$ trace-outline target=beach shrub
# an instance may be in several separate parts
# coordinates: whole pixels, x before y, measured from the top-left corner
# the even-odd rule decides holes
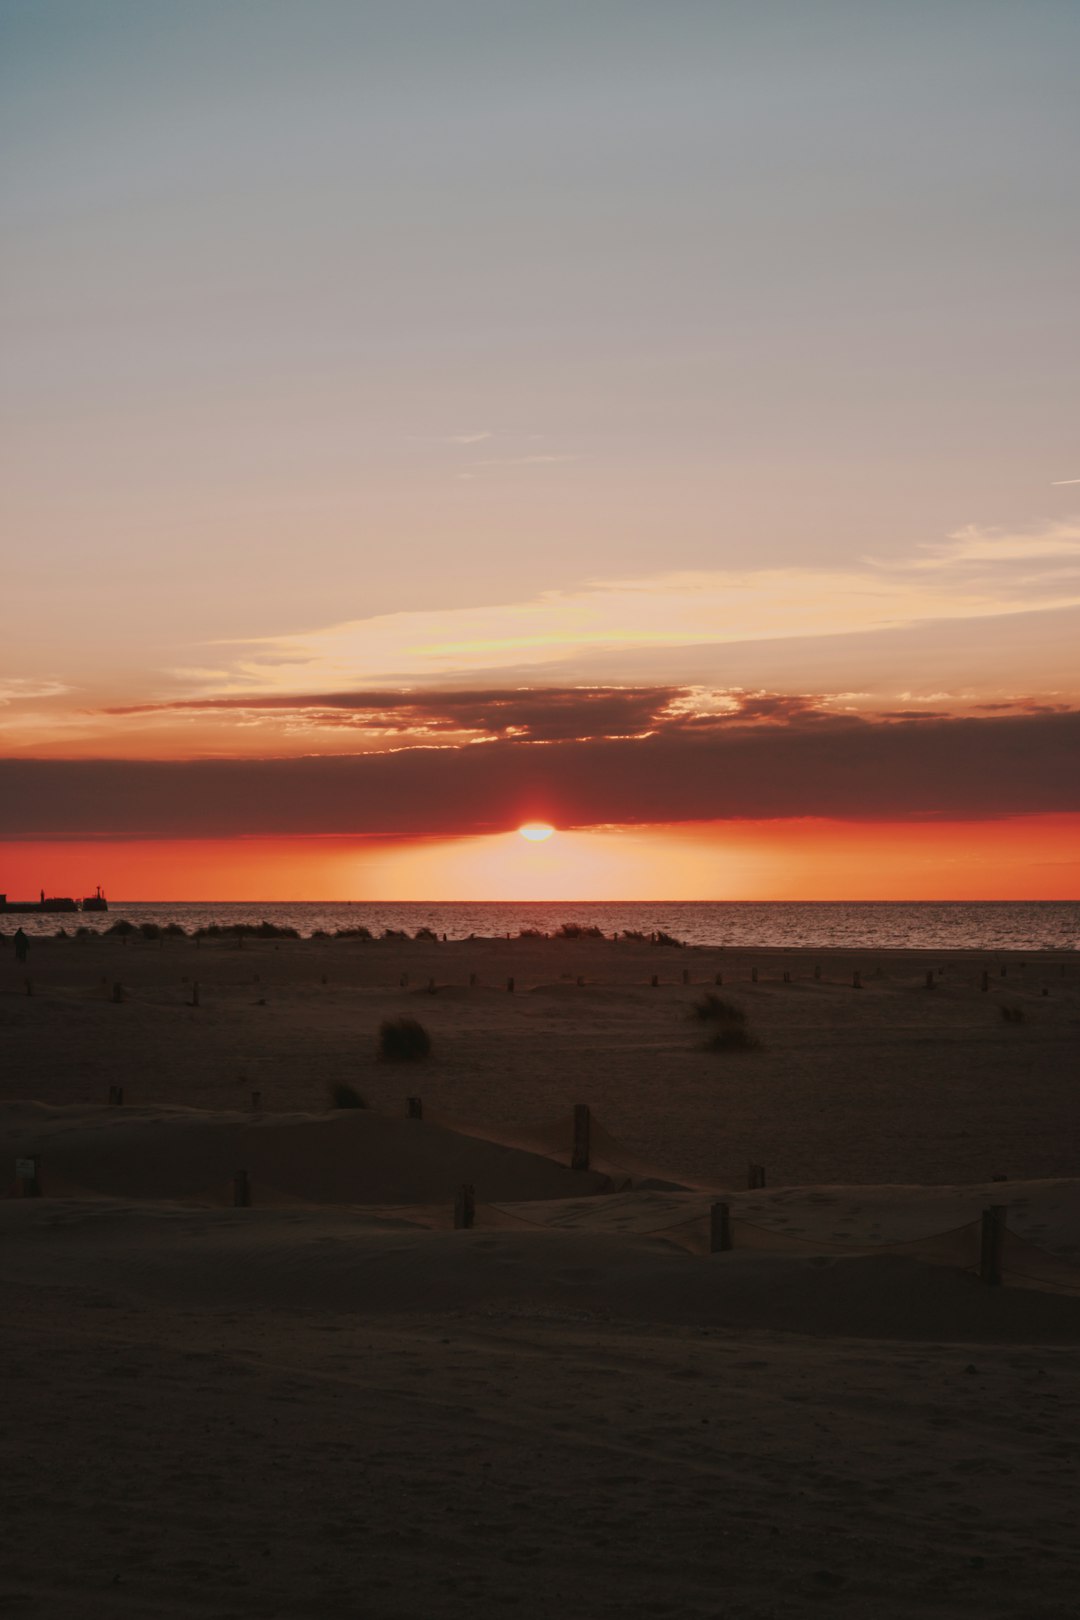
[[[529,927],[519,930],[518,939],[541,939],[545,940],[549,937],[547,933],[540,929],[532,927]]]
[[[643,930],[631,929],[625,929],[621,931],[620,937],[625,940],[646,941],[649,937]]]
[[[710,1036],[705,1044],[705,1050],[715,1052],[759,1050],[762,1043],[744,1023],[722,1023]]]
[[[155,940],[161,937],[162,931],[159,925],[153,922],[145,922],[139,925],[139,933],[144,939]]]
[[[1004,1021],[1015,1024],[1022,1024],[1025,1020],[1025,1011],[1023,1007],[1018,1005],[1002,1005],[1000,1011]]]
[[[569,939],[574,940],[586,938],[605,938],[602,929],[596,925],[585,925],[571,922],[562,924],[556,931],[554,937],[558,939]]]
[[[372,940],[374,936],[371,930],[363,925],[357,925],[336,930],[333,937],[340,939],[351,939]]]
[[[119,919],[104,931],[109,935],[122,936],[132,935],[135,931],[135,926],[130,922],[125,919]]]
[[[746,1021],[746,1013],[744,1008],[733,1002],[724,999],[711,992],[707,992],[693,1004],[690,1016],[703,1021],[714,1021],[720,1023],[743,1025]]]
[[[349,1083],[339,1082],[331,1085],[330,1090],[331,1106],[336,1109],[355,1108],[364,1109],[368,1106],[366,1100],[358,1090]]]
[[[409,937],[406,931],[387,927],[383,931],[381,938],[384,940],[408,940]]]
[[[383,1021],[380,1027],[378,1040],[377,1055],[382,1061],[422,1061],[429,1057],[431,1052],[430,1036],[422,1024],[410,1018]]]
[[[438,942],[438,934],[428,926],[422,926],[414,935],[415,941],[423,941]]]
[[[681,948],[684,946],[684,942],[669,934],[663,931],[656,931],[652,936],[652,944]]]
[[[230,938],[241,939],[248,938],[297,939],[301,937],[298,929],[283,925],[276,925],[264,920],[259,923],[235,923],[224,926],[217,924],[205,925],[195,930],[194,938]]]
[[[169,937],[187,937],[185,929],[175,921],[167,924],[163,930],[164,934]]]

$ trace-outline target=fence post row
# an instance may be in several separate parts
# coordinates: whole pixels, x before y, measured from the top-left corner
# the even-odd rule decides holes
[[[454,1230],[473,1229],[475,1218],[475,1194],[474,1187],[470,1184],[462,1184],[456,1196],[454,1210]]]
[[[982,1214],[979,1271],[979,1277],[986,1285],[999,1286],[1002,1282],[1003,1243],[1007,1210],[1006,1205],[993,1205],[984,1209]]]
[[[733,1248],[732,1241],[729,1204],[718,1201],[710,1206],[710,1230],[709,1253],[728,1252]]]
[[[15,1192],[17,1197],[41,1197],[40,1157],[18,1157],[15,1161]]]
[[[571,1168],[576,1171],[584,1171],[590,1169],[590,1141],[591,1113],[588,1105],[575,1105],[573,1113],[573,1136],[571,1162]]]

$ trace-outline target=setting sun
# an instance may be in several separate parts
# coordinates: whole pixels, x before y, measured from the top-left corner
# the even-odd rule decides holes
[[[538,842],[546,840],[553,836],[555,829],[550,824],[539,822],[532,822],[523,825],[517,829],[521,837],[533,842]]]

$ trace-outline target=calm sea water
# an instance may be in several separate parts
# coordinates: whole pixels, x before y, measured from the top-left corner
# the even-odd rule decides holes
[[[629,929],[662,930],[695,945],[742,947],[1017,949],[1080,950],[1080,902],[830,902],[653,902],[346,903],[345,902],[113,903],[109,914],[0,916],[0,930],[10,935],[20,923],[27,933],[48,934],[82,925],[101,931],[120,918],[140,922],[177,923],[187,931],[210,924],[268,921],[298,929],[301,934],[365,925],[377,933],[389,927],[414,932],[425,925],[452,938],[514,934],[527,927],[551,932],[565,921],[598,925],[607,935]]]

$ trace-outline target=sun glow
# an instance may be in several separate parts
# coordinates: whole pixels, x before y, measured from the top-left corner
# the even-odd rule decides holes
[[[549,824],[540,822],[530,822],[519,827],[518,832],[521,837],[532,842],[539,842],[547,840],[553,836],[556,829]]]

